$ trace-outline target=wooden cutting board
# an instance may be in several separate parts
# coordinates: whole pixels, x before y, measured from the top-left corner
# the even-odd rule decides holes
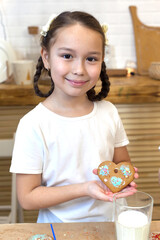
[[[135,41],[136,52],[137,60],[137,71],[139,75],[148,75],[148,70],[151,63],[152,62],[159,62],[160,60],[160,27],[150,26],[148,26],[140,21],[137,14],[137,7],[135,6],[130,6],[129,8],[131,15],[133,24]]]

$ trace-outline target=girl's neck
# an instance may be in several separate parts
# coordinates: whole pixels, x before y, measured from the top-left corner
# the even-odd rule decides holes
[[[51,94],[43,103],[44,106],[55,113],[65,117],[78,117],[86,115],[93,111],[94,103],[89,100],[88,100],[87,96],[81,97],[77,97],[65,98],[58,98],[53,95],[55,94]]]

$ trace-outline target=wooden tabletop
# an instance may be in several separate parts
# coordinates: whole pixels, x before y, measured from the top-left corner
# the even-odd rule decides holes
[[[142,76],[134,75],[136,76],[128,77],[119,77],[110,78],[111,85],[111,89],[108,96],[108,100],[116,104],[127,104],[138,103],[136,104],[143,103],[160,103],[160,80],[155,80],[147,76]]]
[[[107,223],[54,223],[53,226],[57,240],[116,240],[114,223],[109,222]],[[34,223],[28,224],[30,223],[25,223],[23,224],[1,224],[0,227],[0,240],[26,240],[31,236],[38,234],[48,234],[48,235],[52,236],[51,227],[50,229],[50,224],[38,224]],[[160,221],[153,221],[151,224],[151,232],[160,232]]]
[[[109,94],[106,100],[110,101],[115,104],[136,103],[160,103],[160,80],[154,80],[147,76],[140,76],[136,75],[131,77],[110,77],[111,86]],[[41,101],[44,99],[35,95],[32,85],[25,85],[5,84],[0,84],[0,106],[14,106],[37,105]],[[51,86],[45,85],[41,85],[40,88],[43,92],[48,92]],[[100,89],[100,82],[98,82],[96,89],[97,93]]]

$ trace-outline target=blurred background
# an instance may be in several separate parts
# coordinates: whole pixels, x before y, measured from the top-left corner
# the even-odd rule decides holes
[[[37,34],[32,35],[28,33],[28,26],[36,26],[40,29],[48,20],[51,14],[55,14],[56,15],[63,11],[81,10],[86,11],[94,15],[99,20],[101,24],[108,24],[108,31],[107,36],[109,41],[108,54],[107,58],[109,59],[108,64],[108,68],[125,68],[129,61],[136,64],[136,54],[134,40],[134,35],[131,16],[128,8],[131,4],[137,6],[139,19],[147,25],[160,26],[160,0],[58,0],[60,1],[52,0],[0,0],[0,38],[7,38],[15,50],[18,58],[23,59],[27,58],[36,59],[39,54],[39,35]]]

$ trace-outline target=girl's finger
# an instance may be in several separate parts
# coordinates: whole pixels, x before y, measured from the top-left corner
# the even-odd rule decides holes
[[[97,169],[93,169],[92,173],[93,172],[96,176],[98,174],[98,170]]]
[[[121,192],[117,193],[119,194],[114,195],[114,197],[115,199],[120,198],[122,198],[132,195],[138,191],[136,189],[131,187],[127,187],[126,189]]]
[[[134,167],[135,172],[137,173],[138,172],[138,168]]]
[[[128,185],[135,188],[137,188],[137,184],[133,181]]]
[[[137,173],[135,173],[134,176],[135,179],[139,178],[139,174]]]

